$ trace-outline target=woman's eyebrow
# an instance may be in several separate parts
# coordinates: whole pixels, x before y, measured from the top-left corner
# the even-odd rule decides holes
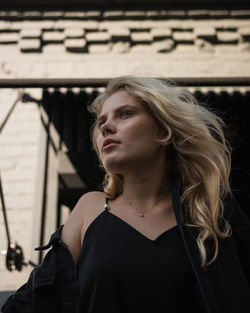
[[[122,105],[114,110],[114,113],[117,114],[117,112],[118,112],[124,109],[125,108],[129,108],[136,109],[138,108],[134,106],[129,104],[126,104]],[[97,123],[105,119],[106,115],[107,114],[102,114],[104,115],[101,115],[97,118],[96,123]]]

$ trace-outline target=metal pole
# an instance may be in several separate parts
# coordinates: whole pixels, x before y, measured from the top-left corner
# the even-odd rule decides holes
[[[4,198],[2,187],[1,179],[1,175],[0,178],[0,193],[2,208],[4,219],[4,220],[6,231],[8,243],[8,246],[11,242],[11,240],[9,230],[7,218],[6,209]]]
[[[63,87],[102,87],[106,85],[111,78],[41,78],[26,78],[22,79],[18,78],[7,79],[3,78],[4,79],[0,79],[0,88],[47,88],[52,87],[56,88]],[[195,86],[250,86],[250,77],[171,77],[167,78],[159,78],[162,80],[171,81],[179,85],[183,85],[184,87]]]

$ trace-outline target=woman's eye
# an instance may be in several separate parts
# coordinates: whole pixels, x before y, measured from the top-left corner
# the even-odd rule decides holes
[[[120,117],[125,118],[128,116],[132,115],[132,112],[128,111],[123,111],[120,113]]]
[[[121,112],[120,112],[118,116],[121,118],[127,118],[129,116],[133,115],[133,112],[129,111],[123,111]],[[99,128],[107,121],[104,120],[99,120],[101,121],[97,122],[96,127]]]

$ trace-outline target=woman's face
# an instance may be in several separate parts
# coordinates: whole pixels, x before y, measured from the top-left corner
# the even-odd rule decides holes
[[[155,122],[153,118],[145,108],[143,104],[124,90],[120,90],[111,95],[104,103],[99,117],[97,121],[97,126],[99,130],[97,137],[97,144],[101,160],[105,169],[108,170],[114,174],[123,174],[126,170],[140,169],[140,167],[150,166],[151,162],[154,162],[159,152],[159,144],[156,140],[155,131]]]

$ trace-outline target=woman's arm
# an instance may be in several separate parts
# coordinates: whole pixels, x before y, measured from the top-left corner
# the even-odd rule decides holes
[[[63,228],[62,232],[61,239],[68,247],[73,257],[75,264],[76,264],[79,257],[80,252],[81,248],[81,235],[84,224],[85,217],[89,214],[90,211],[95,209],[96,206],[100,206],[104,200],[103,192],[92,191],[94,192],[89,192],[85,194],[80,198],[69,217]]]

